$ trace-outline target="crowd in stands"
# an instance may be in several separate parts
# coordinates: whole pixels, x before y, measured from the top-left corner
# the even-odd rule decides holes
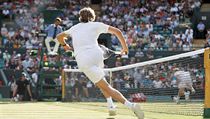
[[[9,19],[13,22],[15,26],[6,26],[3,22],[3,26],[1,28],[1,46],[2,46],[6,48],[25,48],[29,49],[33,48],[37,48],[40,46],[42,46],[42,41],[39,40],[37,36],[36,38],[36,32],[40,31],[44,26],[44,20],[41,14],[41,13],[38,12],[38,6],[39,6],[41,2],[38,0],[34,0],[36,1],[30,1],[4,2],[1,6],[2,9],[7,9],[12,16],[14,16],[14,17]]]
[[[122,66],[128,64],[132,64],[140,62],[140,58],[146,57],[153,60],[154,56],[150,51],[157,50],[169,50],[173,51],[178,50],[188,51],[192,50],[192,45],[195,31],[189,26],[184,32],[174,30],[178,25],[186,23],[192,14],[193,10],[201,6],[201,0],[183,0],[178,3],[174,2],[170,2],[173,0],[102,0],[100,13],[97,17],[96,20],[119,28],[123,33],[127,40],[130,51],[136,51],[134,57],[128,59],[124,58],[117,58],[115,66]],[[38,0],[19,0],[15,2],[2,2],[0,5],[0,11],[5,19],[8,19],[16,24],[18,27],[9,27],[3,23],[1,30],[0,43],[2,48],[22,48],[26,49],[26,52],[22,54],[15,51],[10,53],[6,50],[2,53],[6,69],[27,70],[30,74],[34,74],[33,79],[37,82],[37,74],[39,70],[39,64],[42,57],[33,57],[30,55],[31,49],[39,49],[43,47],[43,39],[38,36],[37,33],[43,32],[45,27],[44,21],[44,17],[40,9],[55,10],[60,9],[65,13],[61,16],[64,25],[64,29],[70,27],[74,24],[73,20],[78,19],[78,15],[80,8],[90,5],[90,1],[84,0],[71,1],[67,0],[50,0],[46,1]],[[123,87],[130,88],[144,87],[148,88],[152,87],[159,88],[176,87],[174,80],[171,74],[173,65],[165,64],[157,64],[150,67],[133,69],[132,71],[113,74],[114,86],[119,89]],[[58,59],[62,59],[62,64],[65,68],[69,67],[68,62],[74,59],[72,57],[61,55],[58,57],[43,57],[52,63],[57,64]],[[204,76],[202,68],[189,67],[189,69],[193,75],[193,79],[196,83],[199,80],[203,81]],[[205,48],[210,46],[210,32],[208,29],[208,33],[198,37],[206,38]],[[113,45],[112,47],[119,51],[120,46],[116,37],[112,36],[111,41]],[[204,27],[201,21],[197,27],[199,32],[203,33]],[[85,83],[87,83],[86,87],[89,88],[93,86],[90,81]],[[147,50],[146,55],[141,51]],[[127,84],[123,86],[120,84]]]
[[[200,0],[190,1],[192,0],[187,0],[179,2],[172,2],[165,0],[158,0],[142,1],[136,0],[128,1],[130,0],[118,1],[110,0],[108,1],[103,1],[101,8],[102,12],[102,15],[98,17],[98,20],[111,25],[116,26],[122,30],[127,39],[127,42],[130,48],[146,50],[150,48],[154,50],[169,50],[172,46],[172,50],[182,49],[185,50],[191,50],[192,48],[193,37],[193,33],[192,29],[186,30],[184,34],[174,30],[174,28],[186,22],[186,20],[192,13],[193,9],[199,8],[201,4]],[[117,48],[119,45],[119,41],[114,37],[112,37],[112,42]]]
[[[184,34],[178,31],[174,31],[174,28],[183,23],[186,23],[186,21],[192,13],[193,9],[199,8],[201,6],[201,2],[198,0],[193,1],[189,0],[186,1],[174,2],[166,0],[155,0],[147,1],[131,0],[133,1],[125,0],[109,0],[107,1],[102,1],[100,15],[98,15],[97,20],[106,23],[110,25],[116,26],[122,30],[125,37],[130,48],[146,50],[150,48],[154,50],[167,50],[172,47],[172,50],[182,49],[185,50],[191,50],[193,39],[193,32],[187,33],[187,29]],[[2,46],[6,47],[21,48],[19,47],[28,48],[36,48],[44,46],[42,41],[38,38],[36,33],[43,31],[45,27],[43,15],[40,9],[44,7],[48,10],[52,10],[61,9],[64,13],[62,17],[64,25],[69,27],[73,26],[72,19],[77,19],[80,8],[90,5],[90,1],[78,0],[80,1],[73,1],[61,0],[63,1],[53,0],[45,1],[37,0],[33,1],[29,0],[21,0],[18,2],[3,2],[1,5],[1,11],[5,17],[8,16],[14,16],[8,18],[12,19],[18,26],[18,28],[8,28],[4,23],[1,28],[1,32]],[[112,39],[113,47],[118,48],[119,44],[118,40],[113,35]],[[201,31],[205,29],[205,24],[204,26],[199,23],[198,26],[198,31]],[[201,34],[203,38],[205,37],[205,34]]]

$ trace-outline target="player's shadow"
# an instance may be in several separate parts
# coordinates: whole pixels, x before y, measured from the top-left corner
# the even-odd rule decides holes
[[[116,119],[112,117],[107,117],[109,118],[105,118],[108,119]]]

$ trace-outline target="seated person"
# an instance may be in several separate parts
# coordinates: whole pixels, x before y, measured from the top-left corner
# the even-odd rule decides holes
[[[60,44],[59,43],[56,38],[57,34],[61,33],[63,31],[61,26],[60,25],[62,21],[61,18],[57,17],[54,23],[55,24],[50,24],[45,30],[47,33],[47,38],[45,40],[45,44],[47,48],[48,54],[51,55],[57,55],[57,52]],[[55,46],[54,47],[52,52],[51,50],[50,43],[51,41],[55,42]]]

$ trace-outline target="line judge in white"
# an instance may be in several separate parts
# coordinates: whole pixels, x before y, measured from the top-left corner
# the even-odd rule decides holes
[[[144,118],[144,114],[141,109],[139,104],[132,103],[125,98],[119,91],[115,89],[109,84],[107,82],[104,76],[105,75],[103,69],[104,64],[103,62],[104,58],[103,55],[103,51],[99,46],[97,40],[100,34],[103,33],[109,33],[115,35],[119,40],[122,46],[121,54],[127,54],[128,52],[128,48],[124,38],[121,32],[118,28],[113,27],[100,22],[94,22],[95,20],[95,14],[94,10],[88,7],[85,8],[81,9],[79,13],[79,19],[80,23],[61,33],[57,36],[57,38],[60,43],[64,48],[66,50],[72,50],[72,49],[65,41],[66,37],[70,36],[72,38],[76,61],[77,61],[79,69],[84,72],[84,73],[95,85],[99,87],[106,98],[107,99],[110,115],[116,115],[115,111],[115,107],[112,101],[112,98],[122,103],[133,111],[139,119],[143,119]]]

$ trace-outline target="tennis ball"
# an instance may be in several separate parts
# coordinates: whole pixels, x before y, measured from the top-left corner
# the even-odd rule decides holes
[[[46,66],[50,63],[47,62],[45,62],[44,65]]]

